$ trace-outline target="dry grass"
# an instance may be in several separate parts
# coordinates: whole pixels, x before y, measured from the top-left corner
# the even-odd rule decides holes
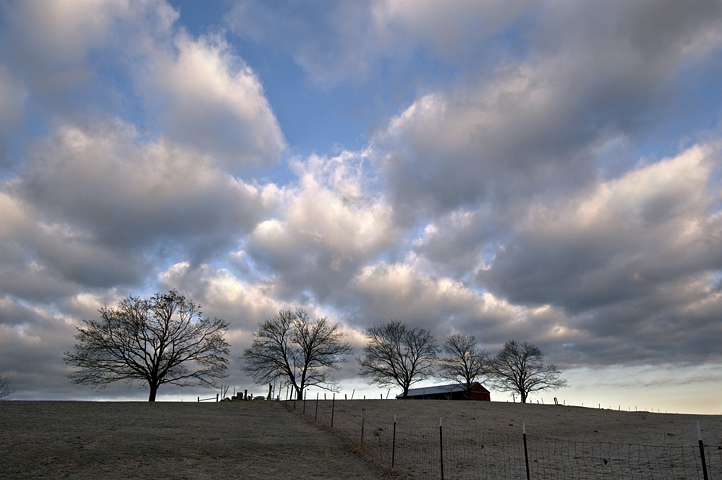
[[[391,463],[393,419],[396,414],[397,428],[395,456],[396,470],[426,478],[440,478],[439,419],[443,418],[445,478],[525,478],[522,423],[526,425],[533,479],[638,478],[702,478],[695,421],[699,420],[708,449],[708,464],[713,463],[710,470],[722,478],[722,416],[663,414],[644,412],[628,412],[549,405],[477,402],[432,401],[387,401],[375,400],[322,402],[306,401],[306,416],[318,423],[330,424],[333,409],[334,432],[357,444],[361,443],[362,415],[364,425],[363,448],[366,453],[386,464]],[[303,412],[303,402],[295,402],[295,413]],[[289,408],[294,409],[294,402],[288,402]]]
[[[420,459],[439,455],[435,450],[420,450],[414,440],[401,436],[402,429],[424,432],[435,438],[438,431],[439,417],[443,417],[445,446],[449,442],[449,456],[454,443],[480,448],[476,438],[521,438],[521,422],[525,422],[529,438],[549,438],[570,441],[628,444],[697,445],[694,420],[700,420],[706,444],[722,444],[722,416],[709,416],[622,412],[574,407],[477,402],[352,400],[334,402],[334,430],[329,429],[332,401],[320,401],[318,407],[318,422],[314,422],[316,401],[306,401],[306,419],[301,416],[303,402],[295,402],[295,416],[283,407],[294,408],[294,402],[148,403],[41,402],[0,401],[0,478],[74,478],[78,479],[163,478],[193,479],[294,477],[298,479],[325,478],[372,479],[411,476],[438,478],[438,467],[424,467],[421,460],[396,459],[397,469],[392,472],[387,468],[390,458],[389,440],[394,413],[400,429],[397,445],[409,449]],[[362,412],[365,424],[364,449],[359,448]],[[464,478],[460,472],[448,467],[446,478]]]
[[[473,402],[451,401],[352,400],[342,401],[336,400],[335,405],[334,425],[338,429],[351,432],[360,430],[361,412],[365,410],[366,426],[388,427],[396,414],[398,425],[438,428],[440,416],[445,430],[521,435],[524,422],[528,436],[572,440],[620,443],[698,445],[695,421],[699,420],[702,427],[704,440],[709,444],[722,444],[722,416],[712,415],[667,414],[644,412],[633,412],[555,405],[524,404],[500,402]],[[318,418],[326,423],[330,422],[332,401],[319,401]],[[306,414],[312,417],[315,413],[315,400],[306,400]],[[302,410],[303,402],[297,401],[296,411]],[[293,408],[293,400],[288,404]]]
[[[48,478],[103,479],[216,479],[293,477],[298,479],[337,478],[363,479],[384,478],[384,472],[353,453],[337,438],[291,414],[277,402],[163,403],[29,402],[9,401],[0,403],[0,479]]]

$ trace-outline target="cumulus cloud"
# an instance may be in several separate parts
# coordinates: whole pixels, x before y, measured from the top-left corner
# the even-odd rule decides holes
[[[127,81],[145,102],[147,126],[174,141],[223,159],[227,168],[236,169],[252,164],[276,162],[285,147],[285,141],[277,121],[264,95],[262,84],[253,71],[233,52],[220,33],[194,38],[176,24],[179,14],[164,1],[150,0],[137,2],[85,0],[81,2],[54,0],[50,2],[22,2],[16,5],[2,4],[10,26],[3,34],[5,41],[18,47],[2,51],[3,56],[32,92],[31,100],[34,109],[60,115],[83,110],[83,116],[104,109],[129,118],[137,115],[137,105],[129,104],[119,91]],[[95,61],[106,56],[117,60],[107,63],[105,77],[94,68]]]
[[[194,40],[182,31],[175,35],[172,46],[160,46],[148,52],[149,57],[146,61],[152,65],[143,76],[144,83],[139,88],[144,94],[148,103],[158,112],[165,134],[177,142],[188,144],[222,159],[230,168],[276,161],[285,147],[285,141],[275,117],[264,95],[261,82],[250,68],[238,57],[233,54],[229,46],[219,33]]]
[[[676,157],[639,167],[617,180],[602,182],[594,189],[564,203],[552,203],[532,209],[516,237],[501,248],[488,269],[481,272],[486,283],[516,303],[556,303],[576,312],[644,295],[661,284],[719,269],[722,265],[718,244],[722,225],[717,210],[719,201],[714,191],[716,183],[711,174],[720,161],[718,148],[709,145],[692,147]]]
[[[163,0],[0,2],[0,151],[7,166],[0,189],[0,362],[14,370],[24,392],[33,392],[51,370],[53,390],[68,395],[59,358],[72,344],[73,326],[129,294],[144,295],[175,288],[203,305],[204,314],[228,320],[233,354],[230,383],[241,377],[237,359],[258,323],[282,309],[299,307],[341,323],[358,349],[366,327],[394,318],[431,329],[440,341],[451,332],[472,333],[493,353],[509,339],[533,341],[561,368],[720,363],[721,254],[719,113],[705,105],[719,100],[714,75],[722,45],[722,7],[716,2],[659,0],[593,2],[504,0],[441,2],[400,0],[281,2],[273,8],[254,0],[235,3],[224,18],[231,33],[190,23]],[[366,147],[285,159],[286,141],[263,87],[269,75],[268,85],[297,87],[299,94],[366,96],[365,105],[350,100],[370,139]],[[292,85],[297,79],[287,54],[307,73],[308,85]],[[311,128],[323,129],[325,119],[298,110]],[[338,378],[356,376],[351,362]],[[369,105],[381,105],[383,112],[368,115]]]
[[[612,139],[623,139],[650,131],[657,123],[655,116],[663,116],[678,90],[672,87],[680,76],[712,49],[720,46],[719,28],[722,12],[701,4],[676,20],[673,13],[665,14],[670,5],[658,6],[649,2],[630,12],[604,5],[600,14],[592,16],[589,9],[546,9],[532,33],[542,38],[528,56],[500,63],[492,76],[482,76],[453,91],[439,91],[423,95],[390,122],[385,132],[375,139],[379,152],[377,163],[384,173],[396,204],[405,212],[418,212],[413,205],[425,205],[428,211],[445,212],[490,201],[497,209],[514,208],[541,195],[565,195],[593,180],[600,168],[598,150]],[[659,40],[653,46],[638,39],[643,23],[651,14],[679,22],[678,27],[655,32]],[[570,30],[560,30],[559,25],[549,18],[579,12]]]
[[[402,232],[392,223],[392,212],[382,196],[369,191],[373,179],[368,178],[366,153],[343,152],[339,156],[328,158],[312,156],[305,161],[297,160],[294,167],[299,178],[298,185],[278,191],[279,217],[261,222],[249,237],[246,252],[258,262],[268,266],[281,278],[284,287],[291,296],[308,291],[321,303],[335,289],[344,284],[353,276],[356,269],[392,245]]]
[[[153,259],[183,254],[196,261],[212,257],[217,252],[234,244],[238,236],[253,229],[263,216],[265,205],[261,188],[237,179],[221,171],[211,158],[165,141],[153,142],[144,141],[132,126],[119,122],[109,122],[91,127],[67,126],[58,129],[52,137],[37,144],[17,177],[5,185],[0,207],[5,211],[1,260],[19,275],[2,275],[5,287],[17,293],[32,289],[33,282],[63,291],[62,280],[86,286],[109,286],[138,282],[151,270]]]

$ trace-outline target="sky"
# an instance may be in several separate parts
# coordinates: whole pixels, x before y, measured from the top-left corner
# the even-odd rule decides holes
[[[343,393],[374,396],[389,393],[358,378],[355,358],[361,355],[366,328],[393,319],[431,330],[440,343],[451,333],[469,333],[493,355],[509,340],[534,342],[569,382],[568,389],[532,395],[531,400],[620,409],[722,414],[722,51],[722,3],[712,0],[455,0],[304,0],[199,2],[155,0],[0,0],[0,370],[12,376],[16,399],[145,400],[148,390],[119,383],[99,392],[71,384],[61,357],[75,345],[75,328],[128,295],[146,296],[175,289],[202,305],[203,315],[227,320],[231,357],[226,386],[264,393],[241,372],[241,357],[259,323],[285,308],[302,308],[341,324],[355,352],[335,375]],[[215,393],[212,389],[162,387],[157,399],[187,401]],[[492,390],[492,400],[511,401],[510,395]]]

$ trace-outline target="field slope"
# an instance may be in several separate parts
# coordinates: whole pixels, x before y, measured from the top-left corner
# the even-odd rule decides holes
[[[286,410],[280,402],[162,403],[52,402],[0,401],[0,478],[15,479],[33,478],[114,479],[155,479],[160,478],[183,479],[284,478],[305,479],[344,478],[353,479],[378,479],[383,477],[382,472],[349,451],[342,441]]]

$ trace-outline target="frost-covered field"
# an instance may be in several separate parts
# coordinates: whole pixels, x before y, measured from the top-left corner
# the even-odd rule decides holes
[[[293,402],[149,403],[0,401],[0,478],[75,478],[79,479],[162,478],[215,479],[221,478],[382,479],[386,473],[350,450],[348,443],[360,444],[362,421],[364,429],[363,450],[377,461],[390,464],[394,414],[398,418],[394,478],[412,474],[424,478],[440,478],[439,417],[443,419],[445,478],[525,478],[521,422],[526,423],[532,478],[700,478],[695,420],[700,422],[710,464],[710,478],[722,478],[722,416],[686,415],[612,411],[575,407],[484,402],[362,400],[318,402],[307,400],[303,419],[303,402]],[[328,428],[334,408],[334,430],[345,442],[314,425],[314,420]],[[629,474],[630,466],[641,470]]]
[[[238,478],[351,479],[382,479],[382,472],[350,451],[342,441],[286,410],[280,402],[162,403],[60,402],[0,401],[0,479],[66,478],[81,479],[234,479]]]
[[[308,400],[305,406],[306,415],[328,426],[333,411],[334,430],[354,442],[361,443],[363,421],[363,450],[389,464],[393,459],[397,469],[429,478],[440,478],[441,462],[439,422],[442,418],[443,452],[445,478],[526,478],[522,423],[526,426],[530,467],[532,479],[627,478],[703,478],[695,421],[700,421],[710,478],[722,478],[722,416],[666,414],[643,412],[629,412],[566,406],[486,402],[377,400],[320,402],[316,411],[316,401]],[[392,452],[394,414],[397,420],[396,450]],[[303,411],[303,402],[295,402],[295,412]]]

